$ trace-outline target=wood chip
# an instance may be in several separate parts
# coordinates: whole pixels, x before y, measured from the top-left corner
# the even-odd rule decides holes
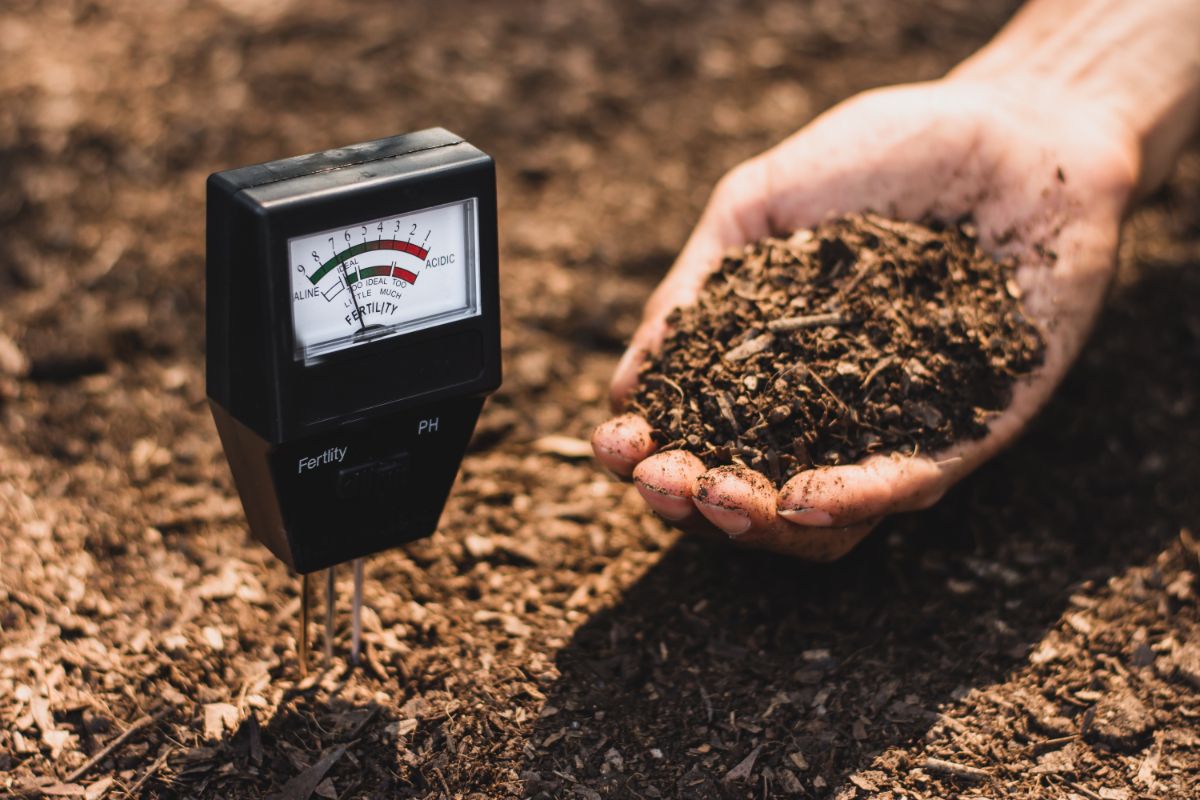
[[[727,362],[739,362],[763,352],[770,347],[775,338],[773,333],[765,333],[750,339],[725,353],[723,357]]]
[[[0,375],[11,377],[22,377],[29,373],[29,361],[11,338],[0,332]]]
[[[342,756],[347,749],[347,745],[341,745],[327,751],[318,761],[289,780],[278,793],[269,796],[267,800],[309,800],[327,773]]]
[[[757,759],[764,746],[760,745],[752,750],[746,757],[728,772],[726,774],[723,779],[724,782],[744,781],[750,777]]]
[[[990,778],[990,773],[986,770],[941,759],[930,757],[923,762],[923,768],[930,772],[973,781],[982,781]]]
[[[548,454],[570,459],[589,459],[594,455],[590,442],[578,438],[562,435],[552,434],[537,439],[532,446],[536,452]]]
[[[114,776],[106,776],[88,785],[84,793],[85,800],[99,800],[104,797],[115,782]]]
[[[774,333],[791,332],[808,328],[829,325],[842,325],[847,321],[841,314],[834,312],[806,315],[780,318],[767,323],[768,330]]]
[[[206,739],[214,740],[222,738],[227,730],[231,732],[237,728],[238,718],[238,711],[234,705],[227,703],[212,703],[204,705],[204,734]]]

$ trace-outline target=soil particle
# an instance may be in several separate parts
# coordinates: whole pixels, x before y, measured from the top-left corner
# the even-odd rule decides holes
[[[1178,675],[1196,688],[1200,690],[1200,643],[1184,645],[1175,653],[1174,664]]]
[[[880,452],[936,452],[956,442],[984,436],[990,416],[1007,406],[1015,380],[1042,364],[1043,341],[1021,309],[1010,263],[997,263],[980,250],[971,225],[913,224],[868,214],[840,217],[786,239],[767,238],[728,255],[707,281],[695,306],[675,310],[669,319],[672,331],[645,369],[631,406],[649,420],[662,449],[683,448],[697,454],[708,466],[743,465],[769,476],[778,485],[812,466],[847,464]]]
[[[1088,731],[1089,737],[1119,749],[1132,749],[1142,743],[1154,727],[1154,718],[1147,708],[1134,694],[1123,691],[1106,695],[1097,705]]]

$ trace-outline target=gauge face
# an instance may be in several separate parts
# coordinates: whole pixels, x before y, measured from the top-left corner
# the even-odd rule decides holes
[[[288,239],[296,358],[308,364],[328,354],[372,341],[476,316],[480,313],[476,202],[474,198],[404,214],[375,219]]]

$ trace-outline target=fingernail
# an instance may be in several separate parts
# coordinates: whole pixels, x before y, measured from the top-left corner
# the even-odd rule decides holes
[[[694,500],[695,505],[699,508],[708,520],[731,536],[738,536],[750,528],[751,522],[749,516],[743,513],[712,504]]]
[[[618,467],[624,471],[625,477],[629,475],[638,462],[634,460],[626,458],[612,450],[605,447],[593,446],[598,456],[602,456],[602,460],[607,461],[613,467]]]
[[[661,516],[671,521],[679,521],[690,515],[694,507],[688,498],[680,497],[655,490],[635,481],[635,486],[643,498],[652,509]]]
[[[811,508],[800,508],[798,509],[780,509],[777,514],[790,522],[806,526],[823,527],[832,526],[834,521],[832,515],[819,509]]]

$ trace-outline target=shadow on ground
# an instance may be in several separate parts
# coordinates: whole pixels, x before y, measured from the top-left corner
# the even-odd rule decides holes
[[[156,781],[151,787],[174,796],[232,797],[256,796],[287,800],[331,795],[338,797],[365,796],[384,798],[429,788],[396,781],[402,771],[399,720],[385,707],[375,703],[355,703],[339,697],[336,684],[331,694],[315,688],[287,693],[272,717],[263,725],[252,708],[245,716],[237,729],[222,740],[169,755],[173,773],[169,779]],[[410,776],[419,781],[421,775],[414,770]]]
[[[934,510],[890,522],[853,556],[838,565],[814,567],[684,539],[611,607],[586,622],[558,656],[559,678],[532,737],[523,776],[531,796],[758,797],[779,794],[825,795],[888,748],[915,741],[938,719],[937,708],[1025,663],[1031,649],[1060,617],[1071,594],[1154,558],[1185,526],[1200,520],[1200,498],[1189,484],[1200,471],[1199,374],[1189,366],[1200,362],[1200,274],[1186,264],[1146,265],[1137,281],[1116,295],[1083,359],[1037,424],[1014,449],[964,483]]]

